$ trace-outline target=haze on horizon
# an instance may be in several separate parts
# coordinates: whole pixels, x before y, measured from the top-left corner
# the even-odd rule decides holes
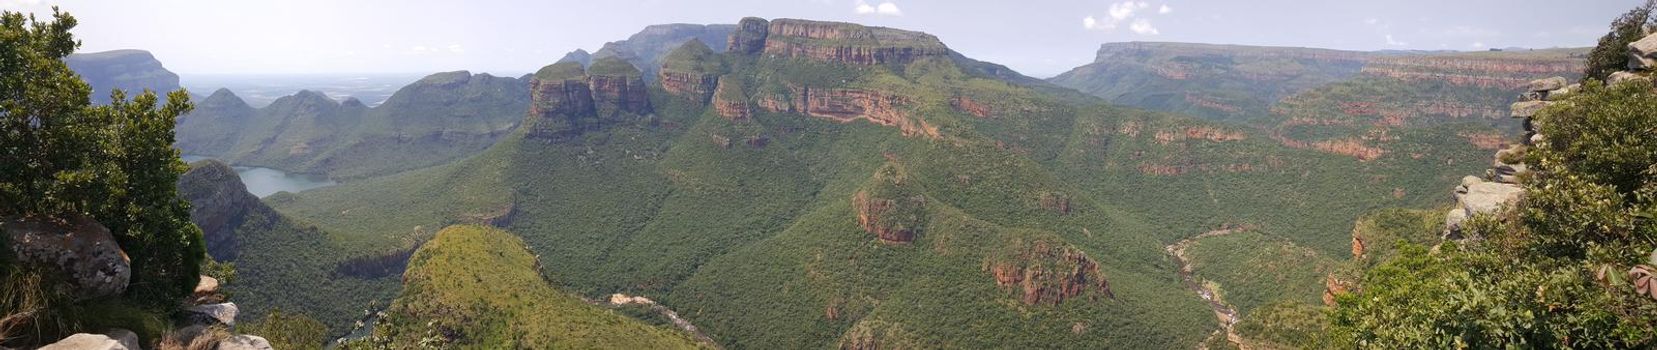
[[[604,42],[621,40],[648,25],[670,23],[733,24],[743,16],[841,21],[929,32],[966,56],[1010,66],[1030,76],[1048,77],[1092,61],[1099,45],[1106,42],[1161,41],[1330,48],[1356,50],[1450,50],[1473,51],[1512,47],[1542,48],[1591,46],[1606,30],[1605,24],[1641,0],[1593,0],[1570,4],[1541,0],[1401,1],[1213,0],[1062,0],[1027,2],[935,0],[725,0],[552,1],[316,0],[258,1],[170,0],[0,0],[0,9],[48,14],[55,4],[82,21],[76,32],[86,52],[133,48],[151,51],[172,70],[185,74],[322,74],[423,73],[454,70],[514,74],[532,71],[575,49],[597,50]]]

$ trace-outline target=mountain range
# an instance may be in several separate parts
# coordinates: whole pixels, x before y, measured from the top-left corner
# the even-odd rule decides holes
[[[933,35],[899,29],[807,20],[744,18],[734,25],[658,25],[590,54],[580,50],[521,78],[454,72],[429,75],[373,108],[306,90],[254,109],[227,90],[214,91],[177,123],[177,146],[184,152],[249,165],[331,175],[342,185],[257,199],[239,195],[221,163],[198,163],[179,186],[197,209],[214,258],[235,261],[241,280],[229,287],[248,311],[301,310],[343,334],[367,309],[386,307],[372,344],[413,344],[434,333],[444,345],[542,347],[602,340],[580,337],[561,344],[522,324],[611,325],[667,343],[697,346],[670,323],[578,301],[617,293],[645,296],[687,320],[719,346],[734,348],[1027,347],[1168,348],[1223,344],[1234,323],[1283,310],[1269,304],[1321,305],[1327,276],[1353,255],[1354,232],[1407,231],[1389,208],[1436,208],[1450,203],[1439,191],[1488,166],[1489,154],[1519,131],[1505,123],[1507,102],[1532,78],[1577,74],[1583,50],[1461,53],[1406,53],[1162,43],[1105,44],[1095,62],[1049,80],[1036,79],[959,54]],[[543,310],[567,310],[571,318],[548,317]]]

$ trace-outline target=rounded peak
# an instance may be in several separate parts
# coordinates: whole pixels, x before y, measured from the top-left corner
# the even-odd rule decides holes
[[[417,81],[415,84],[428,85],[447,85],[467,82],[473,76],[468,70],[458,70],[460,71],[443,72],[431,74]]]
[[[559,80],[576,79],[586,75],[585,70],[580,62],[570,61],[563,61],[543,67],[534,74],[534,78],[544,80]]]
[[[717,53],[700,40],[693,38],[668,53],[662,60],[663,69],[705,73],[712,72],[719,69]]]
[[[199,103],[200,106],[247,106],[246,102],[229,89],[220,87]]]
[[[342,106],[354,108],[366,108],[366,105],[357,98],[353,96],[354,97],[347,97],[341,104]]]
[[[595,59],[587,72],[591,75],[628,76],[638,76],[641,74],[639,69],[627,61],[614,56]]]

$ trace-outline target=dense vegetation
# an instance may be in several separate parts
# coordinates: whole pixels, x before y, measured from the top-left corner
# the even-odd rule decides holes
[[[1524,160],[1538,171],[1525,182],[1529,193],[1513,208],[1494,216],[1474,217],[1464,229],[1484,240],[1443,244],[1434,253],[1419,245],[1405,245],[1398,259],[1378,266],[1364,275],[1359,292],[1342,297],[1333,319],[1336,340],[1353,344],[1410,347],[1490,346],[1513,345],[1549,347],[1632,348],[1649,347],[1656,340],[1650,330],[1657,326],[1657,296],[1651,295],[1652,254],[1657,246],[1657,227],[1650,219],[1657,210],[1657,172],[1657,143],[1648,137],[1657,127],[1657,120],[1650,112],[1657,102],[1648,81],[1606,87],[1592,80],[1583,92],[1538,114],[1536,122],[1549,140],[1526,150]]]
[[[70,14],[54,11],[52,21],[40,21],[9,11],[0,16],[0,62],[0,165],[0,218],[56,221],[87,217],[108,228],[130,259],[131,281],[122,295],[115,299],[84,301],[73,300],[42,266],[23,266],[14,258],[0,259],[0,337],[6,341],[37,342],[65,335],[86,326],[122,326],[145,333],[152,340],[170,312],[194,288],[205,253],[199,229],[190,223],[187,203],[177,197],[175,182],[185,168],[172,144],[174,119],[192,108],[188,94],[182,90],[169,93],[163,105],[154,92],[146,91],[129,100],[123,91],[112,91],[109,105],[91,106],[90,88],[61,61],[80,45],[69,32],[78,24]]]
[[[1611,73],[1629,69],[1629,59],[1627,45],[1642,38],[1648,33],[1657,28],[1657,14],[1657,2],[1647,0],[1644,4],[1633,9],[1614,20],[1610,25],[1610,31],[1599,39],[1597,44],[1589,54],[1582,80],[1606,80]]]
[[[347,344],[345,348],[470,348],[485,349],[516,348],[657,349],[701,347],[687,336],[671,329],[650,326],[585,302],[576,296],[559,292],[547,284],[536,270],[542,264],[525,247],[524,242],[508,232],[480,226],[452,226],[441,231],[415,254],[405,275],[405,290],[386,312],[386,318],[368,339]]]

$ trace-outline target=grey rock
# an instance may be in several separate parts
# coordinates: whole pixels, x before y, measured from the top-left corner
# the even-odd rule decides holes
[[[1607,79],[1607,84],[1612,85],[1618,84],[1624,82],[1636,80],[1646,80],[1647,78],[1640,76],[1640,75],[1625,71],[1619,71],[1611,74]]]
[[[1531,145],[1535,145],[1542,144],[1547,139],[1541,134],[1533,134],[1529,137],[1529,141]]]
[[[130,261],[107,228],[85,216],[76,215],[62,220],[36,217],[7,219],[0,221],[0,231],[7,235],[11,251],[21,261],[56,268],[72,286],[62,291],[80,300],[120,294],[124,291],[131,278]]]
[[[1529,118],[1533,116],[1542,109],[1552,104],[1552,102],[1544,101],[1526,101],[1522,102],[1513,103],[1510,107],[1512,118]]]
[[[1551,101],[1557,101],[1578,91],[1582,88],[1580,84],[1571,84],[1564,87],[1550,91],[1546,95],[1546,100]]]
[[[231,326],[235,325],[235,319],[238,313],[238,307],[233,303],[222,303],[216,304],[199,305],[188,308],[187,311],[205,318],[205,321],[212,321]]]
[[[1500,208],[1514,202],[1524,192],[1523,188],[1512,184],[1489,182],[1481,182],[1466,187],[1465,193],[1458,193],[1456,197],[1461,207],[1469,216],[1496,212]]]
[[[1540,79],[1529,82],[1529,91],[1538,92],[1547,92],[1560,89],[1566,87],[1568,81],[1563,77],[1552,77],[1550,78]]]
[[[273,350],[270,344],[265,338],[252,335],[237,335],[220,341],[217,346],[217,350]]]
[[[1452,234],[1459,233],[1461,224],[1468,218],[1466,210],[1462,208],[1453,208],[1446,215],[1446,221],[1445,223],[1447,231]]]
[[[137,336],[133,332],[121,329],[113,329],[105,334],[99,334],[79,333],[40,348],[40,350],[142,350]]]
[[[1639,40],[1628,44],[1629,58],[1629,64],[1628,68],[1632,70],[1641,70],[1650,69],[1657,65],[1657,35],[1648,35]]]

